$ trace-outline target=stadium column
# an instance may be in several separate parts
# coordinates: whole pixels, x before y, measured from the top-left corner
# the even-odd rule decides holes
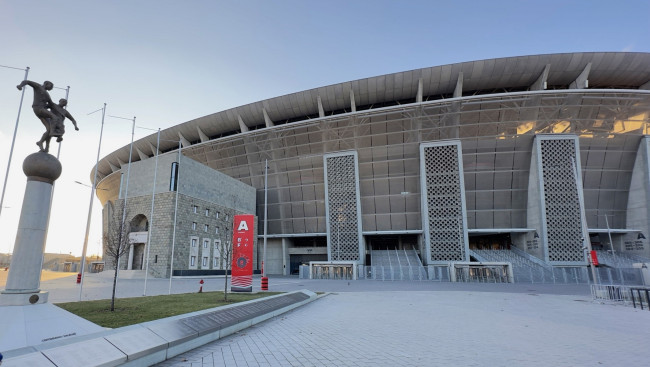
[[[357,261],[360,266],[365,263],[365,247],[362,232],[358,161],[357,151],[346,151],[324,155],[325,199],[327,241],[328,261]]]
[[[585,248],[589,247],[589,237],[586,225],[580,163],[579,141],[577,136],[559,135],[551,134],[547,135],[536,135],[533,142],[529,175],[527,218],[527,227],[535,230],[527,234],[524,251],[553,265],[585,265]]]
[[[469,252],[467,226],[467,216],[461,142],[457,140],[426,143],[420,144],[420,166],[422,210],[422,225],[425,243],[425,251],[422,257],[426,265],[440,264],[445,265],[455,261],[464,262],[469,261]]]
[[[650,208],[647,203],[650,202],[650,136],[644,136],[641,140],[638,148],[634,165],[629,191],[626,216],[626,228],[641,230],[640,232],[626,233],[623,238],[623,244],[616,250],[621,252],[630,253],[645,257],[650,257],[650,246],[648,242],[648,236],[650,232]]]

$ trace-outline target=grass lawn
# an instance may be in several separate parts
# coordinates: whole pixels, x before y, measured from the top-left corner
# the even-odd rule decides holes
[[[223,292],[206,292],[202,293],[193,293],[155,296],[131,298],[116,298],[115,303],[115,311],[110,311],[110,299],[103,300],[61,303],[55,305],[103,327],[116,328],[139,323],[221,306],[279,294],[279,292],[267,292],[254,294],[250,293],[229,293],[227,302],[223,301]]]

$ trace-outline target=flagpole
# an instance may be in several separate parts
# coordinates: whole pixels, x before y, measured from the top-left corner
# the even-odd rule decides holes
[[[182,140],[179,140],[178,159],[176,179],[175,178],[176,190],[175,206],[174,215],[174,222],[172,242],[171,256],[170,265],[170,273],[168,294],[171,294],[172,281],[173,275],[173,271],[174,253],[175,247],[176,227],[177,217],[178,203],[178,199],[180,188],[179,182],[180,178],[180,165],[182,145]]]
[[[10,152],[7,165],[6,173],[1,196],[0,199],[0,216],[2,211],[5,193],[9,175],[11,162],[14,148],[17,130],[20,118],[23,101],[26,87],[22,89],[20,102],[14,130]],[[28,65],[25,70],[24,80],[27,80],[28,75],[30,68]],[[17,69],[16,67],[11,69]],[[17,70],[23,70],[22,68]]]
[[[85,261],[91,220],[94,195],[95,193],[97,180],[98,170],[98,163],[100,154],[103,132],[104,123],[105,119],[106,103],[105,102],[102,111],[102,116],[100,134],[99,143],[97,153],[96,163],[95,167],[94,172],[93,182],[90,195],[90,200],[85,233],[83,248],[82,252],[81,267],[81,273],[79,296],[79,302],[82,298],[82,292],[84,280]],[[96,110],[90,114],[97,112]]]
[[[268,182],[268,159],[265,160],[264,183],[264,229],[263,250],[262,273],[262,277],[266,277],[267,257],[267,226],[268,220],[267,222],[268,208],[267,202]]]
[[[155,196],[157,173],[157,168],[159,151],[160,135],[160,127],[157,134],[157,142],[155,155],[156,155],[155,161],[154,172],[152,195],[151,211],[149,221],[149,228],[147,242],[147,251],[145,267],[145,275],[143,296],[146,296],[148,273],[149,258],[150,254],[151,240],[153,229],[153,220],[154,210]]]
[[[129,160],[127,170],[127,179],[124,197],[123,209],[121,227],[123,229],[125,225],[126,217],[128,194],[130,171],[132,160],[132,151],[134,139],[134,134],[136,117],[134,116],[132,120],[132,137],[129,153]],[[113,116],[109,115],[110,117],[127,120],[131,120],[127,118],[117,116]],[[119,266],[121,258],[120,256],[116,265],[118,268],[119,273]],[[127,264],[127,270],[129,265]]]
[[[56,184],[56,182],[52,182],[52,189],[50,199],[50,209],[52,206],[54,195]],[[49,228],[49,224],[51,216],[51,208],[49,213],[48,213],[46,229],[45,237],[47,238],[47,232]],[[59,141],[56,159],[59,160],[60,156],[61,147],[62,143],[60,142]],[[69,92],[70,88],[68,85],[67,88],[56,88],[59,89],[64,89],[66,92],[65,99],[68,100]],[[42,264],[41,262],[41,266],[42,268]],[[63,108],[66,109],[66,107]]]

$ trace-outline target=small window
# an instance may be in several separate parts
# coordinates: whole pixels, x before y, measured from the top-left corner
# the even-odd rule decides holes
[[[196,247],[197,245],[197,239],[193,239],[195,238],[191,239],[191,247]]]
[[[204,226],[204,232],[208,232],[209,226],[210,225],[206,224]]]
[[[196,256],[191,256],[190,266],[195,266],[196,260]]]
[[[219,216],[220,214],[217,210],[216,215],[216,219],[219,219]]]
[[[209,209],[205,209],[205,216],[209,216],[210,214],[210,210]]]
[[[207,240],[204,240],[203,244],[203,248],[208,248],[209,242],[211,241]]]
[[[229,215],[226,214],[225,219],[225,221],[228,221],[229,219]]]
[[[157,261],[158,259],[158,255],[155,255],[154,263],[155,263],[159,262]]]
[[[219,264],[218,265],[219,261],[219,257],[214,257],[213,260],[213,267],[216,268],[217,268]]]
[[[207,266],[208,262],[208,257],[203,257],[202,264],[202,266]]]
[[[217,226],[215,229],[215,234],[219,234],[219,229]]]
[[[198,206],[194,205],[193,204],[192,209],[193,213],[197,213],[198,211]]]
[[[192,222],[192,230],[196,230],[197,226],[197,223],[196,222]]]

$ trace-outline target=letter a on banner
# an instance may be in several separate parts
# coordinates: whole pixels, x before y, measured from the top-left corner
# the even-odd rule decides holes
[[[231,292],[252,292],[253,258],[254,236],[254,215],[235,215],[233,229],[233,252],[231,268],[232,273]]]

